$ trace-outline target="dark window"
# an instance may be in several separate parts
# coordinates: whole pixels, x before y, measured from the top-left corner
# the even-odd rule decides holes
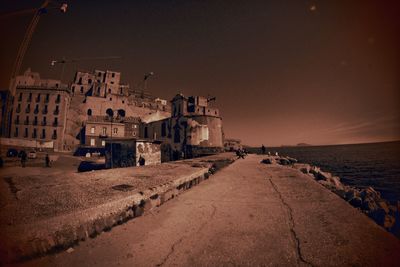
[[[87,110],[87,115],[90,116],[92,116],[92,110],[90,109]]]
[[[33,130],[32,138],[37,138],[37,130],[35,127]]]
[[[55,128],[53,131],[52,139],[57,139],[57,131]]]
[[[181,140],[180,135],[180,129],[177,127],[176,126],[174,133],[174,142],[176,143],[180,143],[180,138]]]
[[[17,127],[16,126],[14,136],[17,137],[18,137],[19,133],[19,128]]]
[[[18,101],[22,101],[22,93],[20,93],[19,96]]]
[[[91,84],[92,82],[92,80],[90,79],[88,79],[88,83]]]
[[[19,124],[19,114],[18,116],[17,114],[15,123],[18,124]]]
[[[40,93],[37,95],[36,102],[39,102],[41,98],[41,94]]]
[[[166,136],[166,124],[164,121],[161,126],[162,126],[161,129],[161,136],[164,137]]]
[[[42,134],[41,138],[44,139],[46,138],[46,133],[45,129],[42,129]]]
[[[82,77],[80,77],[78,83],[81,84],[82,84]]]
[[[56,99],[56,103],[60,103],[61,98],[60,94],[58,94]]]
[[[115,77],[115,73],[112,73],[112,77],[114,78]]]
[[[28,128],[25,128],[25,132],[24,137],[27,138],[28,136]]]
[[[145,127],[144,130],[144,138],[148,138],[148,127]]]

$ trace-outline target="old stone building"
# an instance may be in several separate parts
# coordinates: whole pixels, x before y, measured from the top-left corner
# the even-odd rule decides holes
[[[38,73],[33,73],[29,70],[22,76],[18,76],[17,81],[16,90],[13,102],[13,110],[11,124],[11,138],[30,140],[34,140],[37,142],[53,141],[53,146],[54,150],[65,150],[65,145],[64,140],[66,121],[66,115],[69,108],[70,98],[70,94],[68,86],[57,80],[45,79],[41,79]]]
[[[217,108],[211,106],[212,99],[208,99],[204,97],[186,97],[181,94],[177,94],[171,101],[172,116],[169,118],[142,124],[141,135],[145,138],[162,141],[162,153],[163,161],[184,157],[189,158],[197,156],[215,153],[222,151],[224,146],[223,139],[222,119]]]
[[[106,139],[120,138],[124,137],[131,138],[139,138],[139,132],[140,118],[136,117],[121,117],[117,115],[112,119],[107,116],[90,116],[86,122],[84,129],[84,138],[82,142],[85,146],[92,147],[104,147]]]
[[[158,117],[165,118],[170,117],[170,108],[166,101],[155,97],[148,93],[142,90],[135,90],[130,88],[129,85],[121,83],[121,73],[108,70],[106,71],[97,70],[90,72],[77,71],[74,81],[71,85],[72,98],[71,101],[71,107],[68,113],[67,122],[67,145],[68,149],[72,150],[80,145],[89,145],[87,139],[81,137],[87,135],[82,133],[83,128],[85,132],[89,127],[85,127],[87,123],[91,123],[90,118],[106,116],[109,109],[115,114],[125,118],[124,124],[127,131],[128,136],[133,137],[138,136],[138,128],[132,130],[131,127],[138,127],[136,123],[132,123],[126,119],[130,117],[137,118],[147,118],[152,114],[157,114]],[[94,141],[97,147],[99,141]],[[94,122],[99,124],[99,121]]]

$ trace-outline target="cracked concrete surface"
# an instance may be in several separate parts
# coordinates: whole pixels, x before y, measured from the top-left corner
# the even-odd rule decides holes
[[[302,263],[308,266],[313,266],[313,265],[305,260],[301,252],[301,243],[297,234],[295,230],[295,222],[293,218],[292,211],[291,207],[287,204],[279,191],[277,187],[274,183],[270,177],[269,180],[276,193],[277,193],[282,202],[283,206],[287,209],[288,215],[288,225],[289,225],[292,236],[297,257],[298,257],[298,260],[299,266],[301,262]]]
[[[364,215],[305,175],[296,170],[286,167],[260,164],[261,157],[251,155],[244,160],[237,161],[201,184],[182,194],[146,215],[130,221],[99,236],[81,243],[71,253],[63,252],[22,264],[29,266],[155,266],[162,264],[164,266],[297,266],[305,265],[320,266],[396,266],[399,261],[400,241],[382,229]]]

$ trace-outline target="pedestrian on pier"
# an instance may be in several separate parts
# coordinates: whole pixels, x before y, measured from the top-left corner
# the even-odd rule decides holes
[[[26,152],[23,150],[20,152],[21,162],[21,166],[24,168],[26,166],[27,156]]]
[[[48,153],[46,153],[45,160],[45,165],[46,167],[50,167],[50,158]]]
[[[261,152],[262,150],[262,154],[265,154],[266,150],[266,148],[262,143]]]

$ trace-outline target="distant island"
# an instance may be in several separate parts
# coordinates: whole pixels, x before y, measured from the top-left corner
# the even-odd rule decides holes
[[[313,146],[311,144],[303,143],[298,143],[297,146]]]

